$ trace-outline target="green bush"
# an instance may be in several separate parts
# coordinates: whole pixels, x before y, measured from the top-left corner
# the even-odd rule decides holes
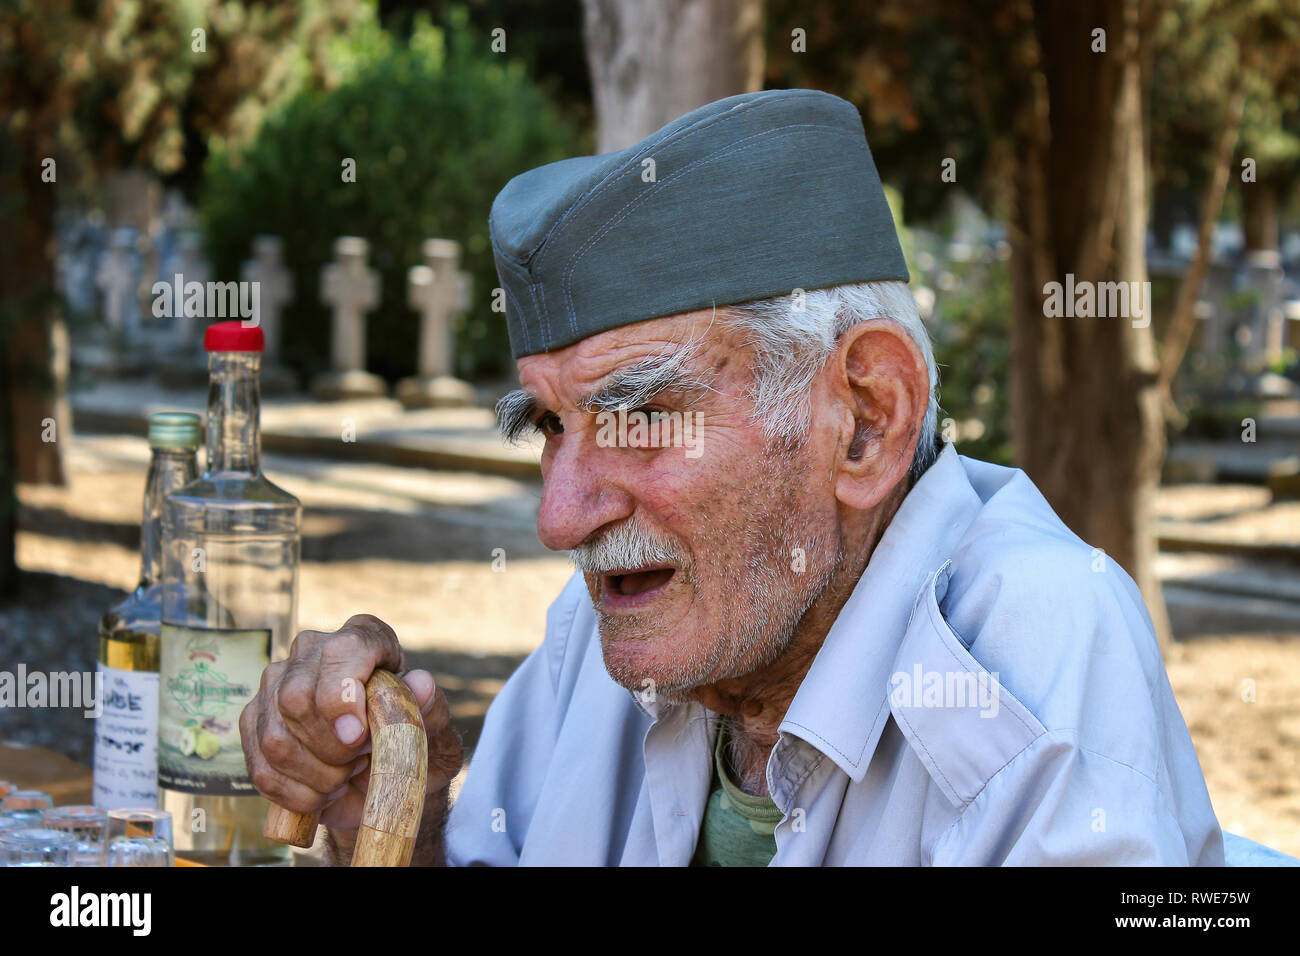
[[[960,454],[1004,465],[1015,463],[1010,431],[1010,287],[1008,262],[997,255],[981,255],[972,261],[947,263],[949,291],[940,293],[936,310],[941,318],[934,336],[935,357],[939,368],[941,414],[940,430],[946,418],[951,418]]]
[[[490,37],[471,33],[462,12],[454,12],[445,30],[419,20],[405,46],[375,25],[339,41],[333,57],[341,82],[330,91],[302,93],[267,118],[254,141],[246,149],[213,148],[200,198],[206,247],[218,278],[235,278],[258,233],[281,235],[296,294],[284,317],[283,352],[286,363],[307,376],[329,366],[329,310],[319,300],[319,276],[337,236],[356,235],[370,240],[370,263],[382,276],[382,304],[368,316],[367,368],[392,380],[415,372],[419,315],[407,306],[406,271],[420,262],[420,242],[433,236],[461,242],[463,268],[473,276],[473,303],[457,329],[457,374],[469,377],[498,374],[510,365],[505,316],[490,309],[497,283],[486,222],[493,197],[514,174],[581,151],[577,134],[526,76],[523,65],[490,51]],[[343,159],[356,160],[356,182],[343,182]]]
[[[918,299],[933,298],[933,316],[928,322],[939,379],[939,432],[956,443],[960,454],[1006,466],[1015,463],[1010,431],[1010,280],[1006,248],[985,235],[970,243],[962,259],[952,255],[953,223],[940,221],[933,224],[939,231],[909,227],[904,219],[901,193],[887,185],[885,189],[911,276],[910,287]]]

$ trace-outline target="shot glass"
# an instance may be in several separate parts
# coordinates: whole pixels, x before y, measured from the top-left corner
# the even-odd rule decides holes
[[[71,834],[76,842],[73,866],[94,867],[105,865],[107,841],[107,811],[98,807],[82,805],[50,808],[42,812],[42,826]]]
[[[107,811],[107,846],[106,865],[116,867],[172,867],[174,863],[172,815],[167,811],[152,809],[120,809]]]
[[[0,815],[0,836],[10,832],[14,832],[30,828],[32,825],[31,821],[26,819]]]
[[[40,827],[32,827],[0,833],[0,867],[72,867],[76,846],[76,839],[66,832]]]
[[[35,790],[13,790],[0,803],[0,816],[6,816],[17,819],[23,819],[34,825],[40,822],[42,811],[54,806],[49,793]]]

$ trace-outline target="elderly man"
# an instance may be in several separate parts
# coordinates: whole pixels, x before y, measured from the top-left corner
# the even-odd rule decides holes
[[[534,431],[544,438],[538,535],[549,548],[569,551],[579,570],[550,609],[545,638],[494,699],[467,777],[448,815],[447,787],[462,759],[445,700],[425,671],[408,674],[430,732],[430,785],[416,862],[491,865],[1222,864],[1223,844],[1194,750],[1171,691],[1142,598],[1128,575],[1069,532],[1022,472],[967,459],[936,439],[937,371],[858,112],[844,100],[816,91],[773,91],[729,98],[694,111],[623,152],[550,164],[513,179],[494,203],[491,229],[521,386],[497,408],[507,437]],[[243,721],[245,749],[258,788],[289,809],[324,812],[334,859],[347,860],[360,813],[369,750],[362,705],[338,694],[344,680],[403,665],[397,637],[378,618],[359,616],[335,634],[300,634],[289,661],[271,666]]]

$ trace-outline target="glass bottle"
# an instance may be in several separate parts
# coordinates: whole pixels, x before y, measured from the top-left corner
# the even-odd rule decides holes
[[[164,591],[161,630],[159,768],[161,807],[174,815],[176,855],[207,865],[258,865],[288,862],[288,848],[261,835],[268,802],[258,794],[248,775],[240,742],[239,715],[258,689],[262,672],[271,660],[285,658],[294,632],[302,505],[261,473],[258,377],[263,340],[262,328],[233,321],[211,324],[204,335],[210,370],[205,473],[168,498],[164,509]]]
[[[101,809],[156,806],[158,799],[157,776],[158,676],[162,578],[162,509],[165,496],[193,480],[197,474],[196,456],[200,432],[199,415],[166,412],[150,415],[148,437],[152,453],[144,494],[141,530],[141,573],[136,590],[107,610],[99,623],[99,664],[102,710],[95,724],[93,790],[94,804]]]

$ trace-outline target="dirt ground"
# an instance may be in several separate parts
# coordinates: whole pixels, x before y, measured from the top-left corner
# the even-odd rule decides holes
[[[408,649],[412,665],[430,668],[449,694],[455,717],[470,746],[475,742],[487,705],[515,666],[541,639],[546,608],[572,571],[567,561],[540,548],[532,524],[539,489],[529,483],[484,476],[269,459],[267,473],[304,501],[305,519],[298,626],[333,629],[358,610],[375,613],[392,624]],[[0,607],[0,667],[21,659],[31,667],[94,668],[96,621],[106,606],[135,581],[138,570],[138,523],[146,450],[137,439],[79,438],[70,452],[71,485],[64,489],[23,487],[19,563],[28,572],[21,601]],[[1201,761],[1214,806],[1223,827],[1300,857],[1300,628],[1264,633],[1181,634],[1166,656],[1169,676]],[[0,737],[49,746],[88,764],[90,723],[69,713],[67,721],[17,711],[0,714]],[[1186,516],[1190,494],[1182,488],[1166,503],[1165,516]],[[503,549],[505,570],[493,570],[494,549]]]
[[[1176,697],[1197,750],[1215,811],[1223,828],[1300,857],[1300,634],[1291,634],[1216,636],[1178,641],[1166,654],[1166,665]]]

